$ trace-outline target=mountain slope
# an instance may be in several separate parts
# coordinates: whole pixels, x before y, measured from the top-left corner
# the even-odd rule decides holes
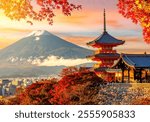
[[[58,56],[66,58],[84,58],[92,53],[92,51],[78,46],[69,42],[66,41],[52,34],[47,31],[43,31],[39,30],[39,31],[32,32],[31,34],[24,38],[11,45],[0,51],[0,59],[7,59],[11,57],[26,58],[26,59],[30,57],[39,57],[41,56],[46,57],[52,55]]]
[[[9,77],[13,78],[16,77],[35,77],[43,75],[47,75],[54,74],[54,75],[59,74],[64,67],[68,66],[68,64],[73,63],[73,61],[79,58],[85,58],[86,56],[91,55],[92,51],[81,47],[66,41],[52,34],[47,31],[34,31],[34,32],[13,44],[1,50],[0,51],[0,77],[6,78]],[[38,65],[38,63],[33,63],[34,61],[38,61],[40,60],[41,62],[46,61],[50,63],[47,65]],[[84,63],[88,63],[86,62],[81,62],[82,59],[78,61],[80,64]],[[54,66],[50,65],[53,63],[57,64]],[[55,57],[55,56],[59,56],[60,57]],[[64,62],[63,64],[61,63]]]

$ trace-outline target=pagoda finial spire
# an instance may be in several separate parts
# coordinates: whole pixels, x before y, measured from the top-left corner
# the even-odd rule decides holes
[[[104,32],[106,32],[106,13],[104,8]]]

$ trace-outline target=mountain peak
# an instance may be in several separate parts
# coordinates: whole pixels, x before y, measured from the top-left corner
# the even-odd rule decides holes
[[[47,31],[43,30],[37,30],[39,31],[34,31],[29,35],[19,40],[13,44],[0,51],[0,59],[8,59],[11,57],[23,58],[27,59],[32,56],[33,57],[38,57],[42,56],[46,57],[52,55],[60,57],[69,58],[85,58],[86,56],[91,54],[91,51],[87,49],[85,49],[79,46],[72,43],[68,42],[65,40]]]
[[[46,35],[50,35],[51,33],[45,30],[36,30],[38,31],[34,31],[30,33],[27,37],[32,36],[37,36]]]

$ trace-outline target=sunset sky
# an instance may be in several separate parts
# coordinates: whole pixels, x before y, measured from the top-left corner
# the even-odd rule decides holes
[[[61,14],[62,13],[57,11],[57,14],[55,18],[54,16],[54,22],[53,26],[48,25],[46,21],[40,22],[34,22],[34,24],[32,27],[29,23],[28,25],[24,20],[17,22],[19,21],[12,21],[4,15],[2,11],[0,11],[0,49],[1,49],[15,42],[29,34],[31,32],[35,30],[47,30],[52,33],[56,34],[58,36],[78,45],[83,46],[87,48],[86,43],[93,40],[99,36],[103,31],[103,11],[104,7],[106,9],[107,17],[107,31],[112,35],[115,37],[126,41],[126,43],[122,46],[118,47],[119,52],[138,53],[144,53],[145,51],[150,53],[150,45],[146,44],[143,40],[141,27],[139,25],[135,25],[132,21],[123,17],[118,12],[117,5],[116,7],[117,1],[118,0],[70,0],[70,2],[77,4],[81,4],[83,7],[83,9],[79,11],[74,11],[70,17],[67,17]]]

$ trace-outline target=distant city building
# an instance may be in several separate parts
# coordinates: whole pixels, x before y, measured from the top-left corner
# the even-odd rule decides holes
[[[18,80],[14,80],[10,83],[12,83],[12,85],[18,86],[19,85],[19,81]]]
[[[5,85],[11,82],[11,80],[5,79],[3,80],[2,81],[1,79],[0,84]]]
[[[11,85],[9,88],[8,95],[11,96],[9,95],[13,95],[17,92],[16,91],[17,86],[15,85]]]
[[[4,86],[6,85],[2,86],[2,96],[5,96],[6,90],[6,86]]]
[[[2,96],[2,86],[0,84],[0,96]]]
[[[0,86],[2,83],[2,79],[0,79]]]
[[[16,93],[16,89],[19,87],[23,87],[24,88],[36,82],[37,81],[42,81],[40,80],[44,78],[45,79],[47,78],[43,76],[44,77],[36,77],[28,78],[30,77],[26,78],[14,78],[4,79],[0,79],[0,96],[5,97],[13,95]]]

